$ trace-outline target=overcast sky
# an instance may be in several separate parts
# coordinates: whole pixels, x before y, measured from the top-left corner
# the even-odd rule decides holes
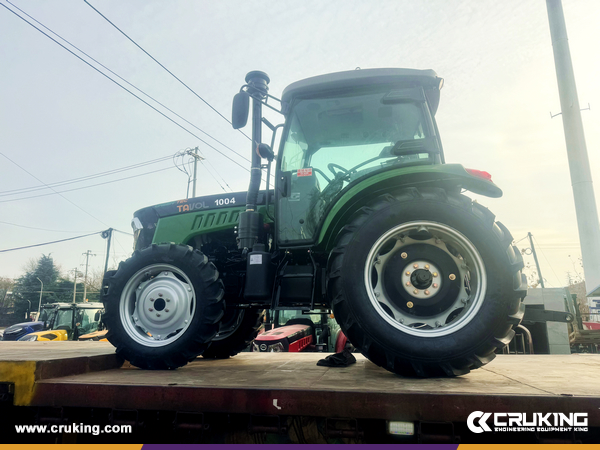
[[[232,97],[240,89],[247,71],[261,69],[271,76],[270,92],[277,97],[289,83],[310,76],[345,70],[386,67],[434,69],[445,81],[437,117],[447,161],[490,172],[505,194],[501,199],[478,198],[510,229],[517,241],[531,231],[539,244],[541,269],[549,287],[565,286],[568,272],[582,274],[578,235],[561,118],[549,118],[560,110],[545,0],[258,1],[143,1],[89,0],[98,9],[222,114],[229,117]],[[198,146],[208,162],[233,190],[246,191],[248,173],[111,82],[5,9],[0,6],[0,151],[23,169],[0,155],[0,250],[68,238],[113,227],[129,234],[132,213],[139,208],[186,197],[187,176],[176,169],[170,159],[103,177],[56,187],[63,197],[47,189],[16,193],[7,191],[37,187],[42,183],[57,183],[170,156],[181,150]],[[250,156],[249,141],[149,58],[81,0],[41,1],[9,0],[36,19],[233,150]],[[596,195],[600,199],[600,133],[598,110],[600,106],[600,26],[600,0],[562,0],[581,106],[593,108],[582,113]],[[92,250],[91,268],[103,267],[107,242],[97,235],[73,241],[0,254],[0,276],[19,277],[27,260],[49,253],[66,272],[85,262],[84,252]],[[132,236],[116,232],[111,264],[127,257],[132,247]],[[224,192],[204,166],[200,166],[198,195]],[[175,117],[190,130],[247,167],[247,162]],[[160,170],[165,170],[99,186],[79,189],[91,185]],[[530,247],[524,239],[518,248]],[[533,266],[531,255],[524,259]],[[14,9],[6,0],[0,3]]]

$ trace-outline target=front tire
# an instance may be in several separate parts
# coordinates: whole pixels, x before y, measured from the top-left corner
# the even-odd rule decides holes
[[[162,244],[152,246],[136,252],[126,261],[121,263],[116,273],[108,274],[104,281],[103,301],[105,306],[104,321],[108,329],[107,338],[116,348],[118,354],[136,366],[145,369],[172,369],[185,365],[206,350],[217,331],[224,311],[223,286],[216,269],[201,252],[184,245]]]
[[[234,356],[248,347],[256,337],[260,328],[264,314],[264,310],[242,309],[231,308],[227,310],[221,322],[218,334],[213,338],[212,343],[208,349],[204,351],[202,357],[212,359],[225,359]]]
[[[521,254],[512,244],[512,236],[503,225],[494,221],[494,214],[461,194],[451,194],[439,188],[407,188],[394,195],[384,195],[368,206],[360,209],[338,235],[336,248],[331,252],[328,271],[328,293],[338,322],[352,344],[374,363],[396,373],[411,376],[454,376],[464,374],[491,361],[495,350],[508,344],[514,335],[513,327],[521,321],[524,310],[522,300],[526,294],[526,279],[520,272],[523,265]]]

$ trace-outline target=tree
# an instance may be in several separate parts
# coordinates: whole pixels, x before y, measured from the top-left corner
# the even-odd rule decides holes
[[[13,279],[4,277],[0,277],[0,307],[7,307],[8,300],[7,295],[13,288],[15,283]]]
[[[50,303],[58,301],[56,293],[54,289],[59,278],[59,271],[49,253],[48,255],[43,255],[35,262],[26,264],[26,274],[16,280],[13,290],[15,313],[17,319],[25,319],[28,311],[37,311],[40,300],[40,291],[43,283],[43,289],[42,304]]]
[[[90,302],[100,302],[100,292],[103,279],[104,271],[101,269],[91,269],[88,273],[87,284],[87,297]]]

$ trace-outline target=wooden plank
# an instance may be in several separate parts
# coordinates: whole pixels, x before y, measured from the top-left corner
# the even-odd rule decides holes
[[[597,380],[600,369],[600,355],[500,355],[490,364],[467,375],[455,378],[436,378],[422,379],[401,377],[374,365],[360,354],[356,355],[357,363],[345,368],[318,367],[315,363],[326,355],[315,353],[242,353],[228,360],[206,360],[201,358],[175,371],[145,371],[129,366],[125,369],[60,378],[50,381],[54,383],[114,384],[123,385],[160,386],[167,384],[194,387],[237,387],[242,385],[249,388],[314,389],[324,390],[372,392],[408,392],[522,395],[580,395],[600,397],[600,385]]]
[[[66,358],[79,357],[90,357],[111,355],[115,355],[115,348],[108,342],[73,341],[55,342],[51,341],[29,342],[0,341],[0,362],[13,361],[41,361],[62,360]]]
[[[8,383],[14,385],[14,405],[25,406],[30,404],[34,394],[37,382],[45,379],[120,368],[123,362],[121,358],[117,357],[114,347],[108,343],[90,342],[12,342],[0,341],[0,383]]]
[[[29,404],[37,406],[51,406],[270,414],[308,415],[329,417],[384,418],[391,420],[422,420],[465,421],[471,411],[564,412],[588,412],[591,425],[600,425],[600,385],[597,380],[600,369],[600,355],[500,355],[490,364],[461,377],[453,378],[418,379],[401,377],[376,366],[357,354],[357,363],[345,368],[318,367],[315,362],[327,355],[316,353],[243,353],[226,360],[205,360],[201,358],[175,371],[145,371],[126,365],[119,369],[96,371],[88,364],[87,368],[77,367],[75,373],[67,374],[77,357],[93,361],[99,358],[115,358],[113,346],[100,343],[56,343],[52,346],[34,347],[34,343],[17,343],[31,345],[27,347],[0,346],[0,359],[19,361],[39,361],[49,367],[67,367],[63,373],[59,369],[40,373],[35,382],[35,392]]]

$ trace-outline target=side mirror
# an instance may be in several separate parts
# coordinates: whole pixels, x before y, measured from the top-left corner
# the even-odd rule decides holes
[[[96,312],[94,316],[94,321],[97,322],[99,321],[101,316],[101,312],[100,311],[96,311]]]
[[[267,144],[259,144],[257,150],[257,152],[261,158],[266,159],[270,162],[274,159],[274,153],[270,146]]]
[[[244,91],[240,91],[239,93],[235,95],[233,99],[232,112],[232,124],[234,129],[238,129],[243,128],[246,124],[248,119],[249,111],[250,98],[248,93]]]

